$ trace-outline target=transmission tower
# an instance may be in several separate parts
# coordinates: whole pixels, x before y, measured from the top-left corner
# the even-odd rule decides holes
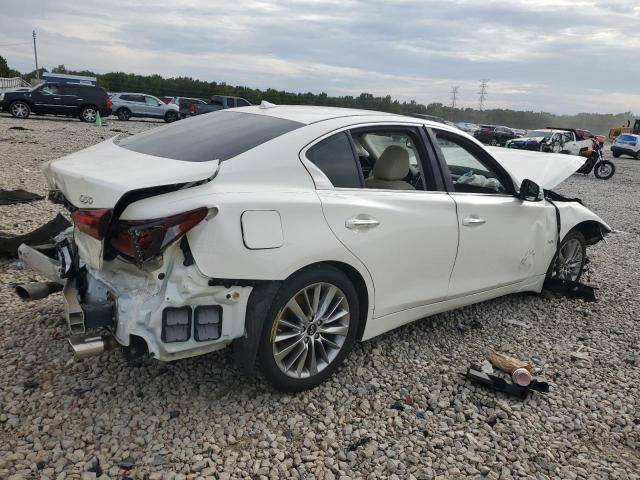
[[[487,94],[489,80],[487,79],[482,79],[480,82],[480,89],[478,93],[479,97],[479,110],[483,112],[485,103],[488,93]]]
[[[457,107],[457,103],[459,90],[459,86],[453,86],[451,92],[451,108],[454,109]]]

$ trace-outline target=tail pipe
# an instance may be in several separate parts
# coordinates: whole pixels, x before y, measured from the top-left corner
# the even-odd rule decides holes
[[[30,283],[18,285],[15,288],[15,292],[23,301],[31,301],[43,299],[53,293],[59,292],[63,289],[63,285],[55,282],[33,282],[35,283]]]
[[[106,351],[114,348],[118,345],[116,339],[111,335],[107,334],[107,335],[83,336],[79,335],[75,335],[69,338],[69,343],[76,359],[83,359],[98,355]]]

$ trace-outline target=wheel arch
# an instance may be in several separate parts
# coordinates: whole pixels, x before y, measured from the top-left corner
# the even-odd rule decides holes
[[[595,244],[604,239],[605,235],[611,231],[608,226],[604,224],[594,220],[587,220],[579,223],[573,226],[570,230],[576,230],[580,231],[583,235],[586,241],[587,245],[591,245]]]
[[[254,287],[250,295],[245,316],[245,335],[241,338],[234,341],[232,345],[234,360],[245,373],[250,375],[254,373],[256,359],[260,338],[273,302],[282,285],[290,278],[304,271],[326,265],[338,269],[352,282],[358,296],[359,307],[358,330],[356,334],[356,340],[361,341],[369,316],[369,307],[373,297],[362,274],[354,267],[342,261],[326,260],[309,264],[294,271],[284,280],[259,282]]]

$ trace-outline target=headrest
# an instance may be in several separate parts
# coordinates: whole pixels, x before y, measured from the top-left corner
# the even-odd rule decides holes
[[[394,145],[391,145],[386,148],[373,167],[373,176],[378,179],[394,181],[395,180],[401,180],[407,177],[410,168],[409,155],[406,149],[402,147]]]

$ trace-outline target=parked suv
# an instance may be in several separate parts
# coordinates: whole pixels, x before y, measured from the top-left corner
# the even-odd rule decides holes
[[[156,97],[151,95],[136,93],[116,93],[111,96],[112,106],[112,110],[119,120],[127,121],[132,117],[154,118],[163,119],[167,122],[172,122],[180,119],[178,106],[172,103],[166,104]]]
[[[178,105],[181,118],[185,118],[188,116],[192,115],[191,110],[191,106],[196,104],[204,105],[208,103],[205,100],[197,98],[180,97],[176,97],[172,103]]]
[[[192,104],[190,107],[190,115],[197,115],[225,109],[250,106],[252,104],[245,99],[240,97],[217,95],[211,97],[210,102],[205,104]]]
[[[483,143],[489,145],[505,145],[506,142],[517,137],[516,133],[510,128],[502,126],[482,125],[479,130],[474,131],[474,137]]]
[[[613,156],[617,158],[624,154],[634,157],[636,159],[640,159],[640,135],[623,133],[616,137],[613,142],[611,149]]]
[[[111,102],[106,92],[103,88],[91,85],[44,83],[28,90],[8,92],[0,94],[0,110],[9,111],[15,118],[26,119],[32,113],[74,116],[85,122],[95,122],[98,111],[103,117],[111,114]]]

